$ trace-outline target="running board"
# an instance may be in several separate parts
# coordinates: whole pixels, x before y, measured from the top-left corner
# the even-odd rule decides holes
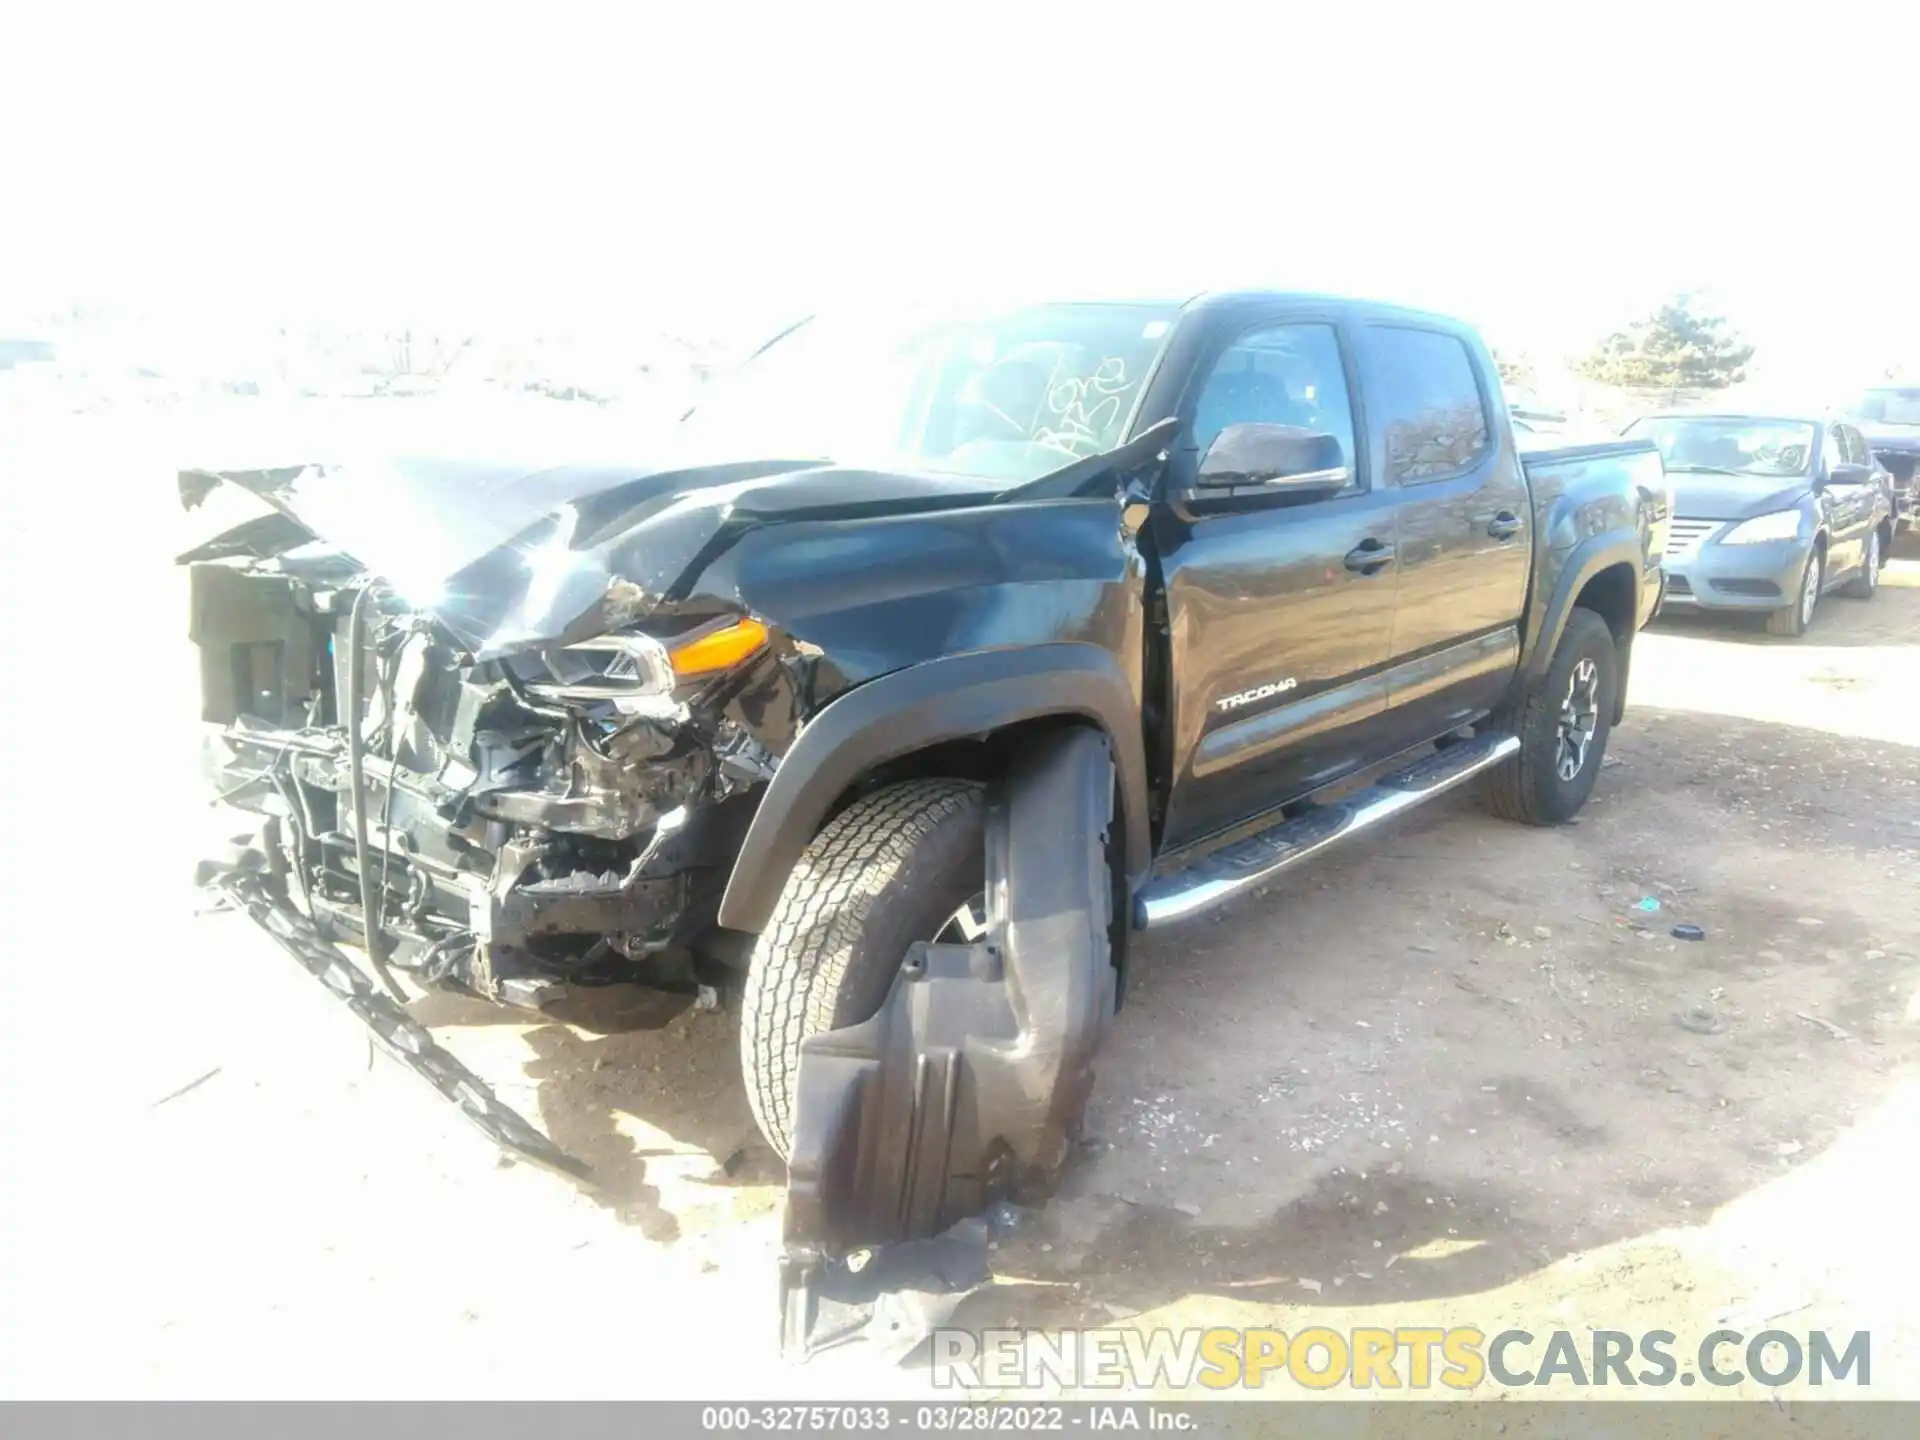
[[[1517,736],[1502,734],[1477,736],[1437,750],[1336,802],[1311,808],[1264,831],[1224,847],[1179,870],[1150,879],[1135,897],[1135,923],[1139,929],[1154,929],[1191,918],[1274,879],[1281,872],[1338,843],[1415,808],[1515,754],[1521,746]]]

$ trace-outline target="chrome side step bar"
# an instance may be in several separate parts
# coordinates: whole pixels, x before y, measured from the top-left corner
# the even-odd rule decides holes
[[[1510,734],[1479,735],[1432,752],[1336,803],[1312,807],[1293,818],[1209,854],[1184,868],[1150,879],[1135,897],[1135,924],[1140,929],[1160,928],[1195,916],[1274,879],[1279,873],[1338,843],[1420,805],[1514,755],[1521,748],[1519,738]]]

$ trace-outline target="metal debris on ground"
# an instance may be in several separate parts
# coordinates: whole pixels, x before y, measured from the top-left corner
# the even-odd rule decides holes
[[[1797,1017],[1824,1030],[1835,1040],[1851,1040],[1852,1033],[1824,1018],[1802,1012],[1797,1012]]]
[[[154,1101],[152,1108],[158,1108],[189,1093],[219,1075],[222,1067],[216,1066],[201,1075]]]

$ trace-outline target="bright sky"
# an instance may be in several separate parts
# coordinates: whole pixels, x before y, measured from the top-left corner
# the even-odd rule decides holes
[[[1767,371],[1853,383],[1898,360],[1920,368],[1920,27],[1915,6],[1757,5],[1323,5],[1339,21],[1313,24],[1292,6],[1010,7],[970,3],[868,7],[522,6],[509,24],[477,19],[483,7],[315,6],[295,28],[279,6],[15,7],[0,55],[0,318],[70,294],[137,309],[159,324],[210,329],[306,320],[598,331],[664,326],[717,335],[760,330],[837,293],[951,286],[1169,292],[1226,282],[1337,289],[1463,313],[1515,348],[1564,355],[1680,288],[1702,288],[1760,344]]]

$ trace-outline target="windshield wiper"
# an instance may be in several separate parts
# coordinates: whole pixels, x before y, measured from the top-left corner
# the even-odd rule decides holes
[[[1666,464],[1664,468],[1670,473],[1675,472],[1704,473],[1723,475],[1741,478],[1765,478],[1753,472],[1699,464]]]

